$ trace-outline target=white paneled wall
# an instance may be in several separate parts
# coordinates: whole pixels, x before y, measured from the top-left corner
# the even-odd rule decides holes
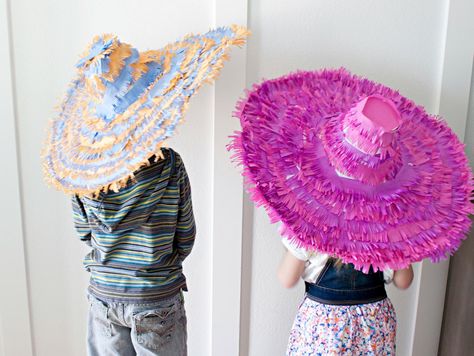
[[[2,168],[2,174],[0,174],[0,185],[5,187],[0,206],[0,220],[3,232],[0,241],[0,249],[1,253],[0,262],[2,290],[0,301],[0,355],[30,355],[32,351],[27,285],[27,279],[24,250],[23,229],[20,198],[20,186],[17,148],[15,130],[15,115],[13,91],[13,81],[10,44],[10,24],[8,16],[9,8],[6,0],[0,0],[0,123],[0,139],[1,145],[0,164]],[[13,343],[9,340],[18,339],[21,335],[22,342]]]
[[[472,43],[473,28],[470,20],[472,1],[454,0],[382,1],[304,0],[294,2],[279,0],[258,0],[249,3],[249,24],[254,33],[248,47],[248,85],[262,78],[271,78],[299,69],[313,69],[344,66],[353,72],[397,89],[423,106],[430,112],[443,114],[462,140],[464,136],[470,68],[463,64],[472,60]],[[250,311],[244,315],[249,319],[242,330],[245,338],[241,355],[283,355],[291,325],[304,291],[302,284],[290,291],[283,290],[276,279],[276,269],[283,252],[276,226],[271,226],[263,209],[253,210],[252,205],[246,205],[249,226],[244,226],[244,251],[249,257],[242,258],[252,267],[244,266],[248,271],[244,284],[251,286],[242,300]],[[398,316],[398,355],[435,356],[437,352],[447,274],[447,262],[437,265],[425,262],[414,266],[415,278],[410,290],[401,292],[390,287],[388,292],[394,303]],[[449,6],[456,9],[449,21],[450,26],[460,28],[453,31],[446,44]],[[453,64],[443,70],[446,47]],[[441,88],[444,81],[449,82],[451,90]],[[449,112],[448,107],[455,107]]]
[[[12,168],[8,175],[2,177],[2,183],[10,187],[7,206],[2,207],[2,222],[6,217],[10,233],[7,248],[11,255],[13,271],[9,280],[16,281],[14,292],[18,294],[9,314],[2,312],[2,346],[6,355],[34,355],[84,355],[87,307],[85,297],[88,275],[82,268],[82,258],[88,250],[76,238],[72,225],[69,200],[63,194],[47,188],[43,183],[39,156],[47,120],[54,115],[54,110],[73,75],[74,65],[79,55],[95,34],[112,32],[141,50],[157,49],[189,32],[204,32],[216,25],[246,22],[246,11],[236,10],[229,1],[193,0],[131,2],[123,0],[113,1],[1,0],[1,56],[2,112],[2,138],[9,155],[3,166]],[[234,76],[242,71],[240,88],[244,85],[245,56],[235,50],[236,60],[231,71],[224,70],[220,78],[220,91],[214,95],[214,87],[207,85],[191,102],[186,122],[170,144],[182,154],[191,179],[198,232],[194,251],[184,265],[190,291],[186,296],[190,355],[210,355],[211,340],[222,338],[238,346],[240,291],[240,253],[237,249],[233,256],[234,268],[225,272],[231,279],[227,286],[237,298],[232,301],[234,313],[219,317],[221,328],[212,331],[211,322],[218,313],[211,310],[215,304],[229,307],[229,301],[213,301],[223,297],[213,292],[214,279],[221,279],[220,268],[214,267],[213,258],[224,255],[219,250],[221,240],[240,246],[241,232],[235,229],[223,237],[214,238],[212,222],[230,220],[223,206],[214,197],[222,196],[222,192],[214,188],[216,172],[229,165],[224,157],[226,150],[220,137],[231,133],[234,122],[229,119],[232,105],[227,104],[236,97]],[[234,210],[241,211],[242,190],[238,172],[232,169],[226,178],[235,181],[235,190],[227,193],[229,200],[234,202]],[[215,113],[219,113],[219,119],[230,122],[231,126],[215,124]],[[5,325],[12,322],[19,327],[14,330]],[[228,354],[237,355],[238,347]],[[233,90],[232,99],[226,98]],[[10,83],[10,70],[14,82]],[[222,104],[216,108],[215,100]],[[10,66],[10,56],[15,60]],[[28,336],[31,328],[31,343]]]
[[[85,325],[87,310],[84,296],[88,275],[82,270],[81,261],[87,249],[78,241],[72,228],[69,201],[64,195],[47,188],[42,181],[39,154],[46,122],[54,113],[53,106],[58,103],[73,73],[73,67],[79,55],[95,34],[111,32],[142,50],[160,47],[186,33],[205,31],[212,26],[212,1],[177,1],[169,2],[143,1],[139,3],[127,1],[61,1],[49,0],[37,1],[11,0],[12,46],[16,92],[16,118],[20,159],[25,248],[27,259],[33,343],[36,355],[85,355]],[[183,128],[183,133],[173,143],[182,154],[192,179],[197,222],[199,226],[199,234],[195,252],[186,263],[190,292],[186,301],[189,310],[190,350],[197,355],[209,353],[209,342],[201,341],[210,339],[210,256],[211,188],[212,89],[207,87],[193,100],[188,117],[188,125]]]
[[[467,122],[468,117],[474,118],[468,114],[474,55],[474,42],[471,38],[474,34],[474,23],[471,16],[474,12],[474,1],[454,0],[449,2],[449,7],[446,11],[448,24],[445,34],[445,48],[443,58],[442,76],[439,97],[438,113],[444,117],[456,133],[466,144],[466,152],[472,163],[474,155],[472,143],[472,136],[466,136],[472,133],[472,122]],[[439,335],[441,331],[442,313],[438,311],[444,307],[445,292],[448,275],[448,263],[431,264],[425,261],[422,266],[415,321],[415,329],[413,335],[413,345],[412,349],[413,355],[437,355]],[[466,37],[466,41],[460,40]]]
[[[464,136],[473,48],[466,33],[473,30],[468,14],[474,11],[471,0],[363,0],[350,2],[343,0],[207,0],[143,1],[109,0],[0,0],[0,102],[1,186],[5,188],[0,213],[5,235],[0,241],[2,280],[0,331],[0,355],[11,356],[77,356],[85,354],[85,323],[87,308],[84,296],[88,277],[80,264],[87,248],[78,241],[73,230],[68,198],[43,185],[39,154],[46,124],[72,76],[74,63],[94,34],[112,32],[140,49],[158,48],[188,32],[202,32],[213,26],[233,23],[248,24],[253,33],[247,50],[235,50],[216,85],[205,87],[191,102],[186,122],[171,143],[183,156],[191,178],[198,233],[195,249],[185,265],[190,291],[186,296],[190,356],[255,356],[284,354],[289,330],[303,291],[301,285],[289,292],[278,285],[275,272],[283,251],[275,225],[271,225],[262,209],[254,209],[242,189],[242,181],[237,170],[231,165],[225,147],[229,136],[239,123],[230,117],[234,104],[244,88],[256,81],[281,75],[293,70],[343,66],[354,72],[398,89],[433,113],[441,112],[460,136]],[[400,355],[430,356],[436,353],[446,283],[447,263],[435,266],[425,263],[415,265],[415,282],[407,292],[388,289],[399,315],[398,350]]]

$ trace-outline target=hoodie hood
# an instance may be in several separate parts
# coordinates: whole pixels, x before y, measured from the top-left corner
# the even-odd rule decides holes
[[[101,192],[96,198],[85,197],[81,197],[84,207],[87,212],[89,223],[97,229],[101,230],[106,233],[121,232],[133,229],[147,221],[157,203],[159,203],[169,183],[170,179],[174,172],[175,162],[175,151],[162,148],[163,158],[155,162],[155,155],[149,159],[149,165],[143,167],[134,173],[134,179],[129,181],[126,187],[117,192],[109,191],[106,193]]]

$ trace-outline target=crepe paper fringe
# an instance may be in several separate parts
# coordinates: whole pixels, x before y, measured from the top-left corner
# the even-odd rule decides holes
[[[110,190],[117,191],[128,184],[133,177],[133,173],[148,163],[148,159],[154,155],[160,156],[165,140],[172,136],[178,124],[182,122],[190,99],[204,83],[211,83],[218,75],[228,57],[232,46],[243,46],[249,33],[244,27],[233,25],[213,30],[201,35],[187,35],[183,40],[168,44],[162,50],[140,52],[109,34],[95,37],[77,64],[77,76],[72,82],[60,107],[58,117],[49,123],[47,138],[42,153],[45,180],[54,187],[69,194],[92,195]]]
[[[242,167],[247,190],[256,205],[264,207],[273,223],[281,221],[281,234],[299,246],[336,256],[362,270],[367,272],[371,265],[376,270],[405,268],[411,263],[427,258],[436,262],[454,253],[468,233],[471,223],[469,216],[474,210],[469,200],[473,197],[474,182],[463,145],[443,120],[429,115],[420,107],[390,88],[351,74],[343,68],[310,72],[297,72],[255,85],[238,104],[235,115],[240,121],[242,129],[234,134],[228,148],[233,152],[232,159]],[[398,130],[394,150],[384,159],[375,159],[353,149],[342,138],[342,128],[334,118],[339,118],[361,99],[371,94],[379,94],[393,101],[401,115],[402,123]],[[378,174],[386,182],[374,185],[338,176],[331,162],[338,161],[338,155],[349,174],[358,176],[357,166],[370,167],[372,174]],[[362,180],[370,180],[369,176],[362,175]]]

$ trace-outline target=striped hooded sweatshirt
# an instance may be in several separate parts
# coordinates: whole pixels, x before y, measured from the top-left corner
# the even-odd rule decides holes
[[[72,196],[74,224],[80,238],[92,248],[84,260],[84,266],[90,273],[89,293],[100,299],[113,302],[134,303],[147,303],[171,297],[181,290],[187,290],[185,277],[182,271],[182,263],[192,249],[195,237],[195,224],[192,207],[190,183],[180,155],[171,149],[162,149],[164,158],[135,172],[135,179],[118,192],[101,193],[96,198]]]

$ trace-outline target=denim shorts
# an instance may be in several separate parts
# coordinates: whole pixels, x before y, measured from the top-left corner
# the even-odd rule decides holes
[[[186,318],[184,306],[184,299],[182,293],[178,293],[176,296],[162,301],[144,304],[107,303],[89,294],[88,298],[90,306],[88,319],[87,342],[87,351],[89,356],[128,356],[134,355],[183,356],[187,355],[187,343]]]

